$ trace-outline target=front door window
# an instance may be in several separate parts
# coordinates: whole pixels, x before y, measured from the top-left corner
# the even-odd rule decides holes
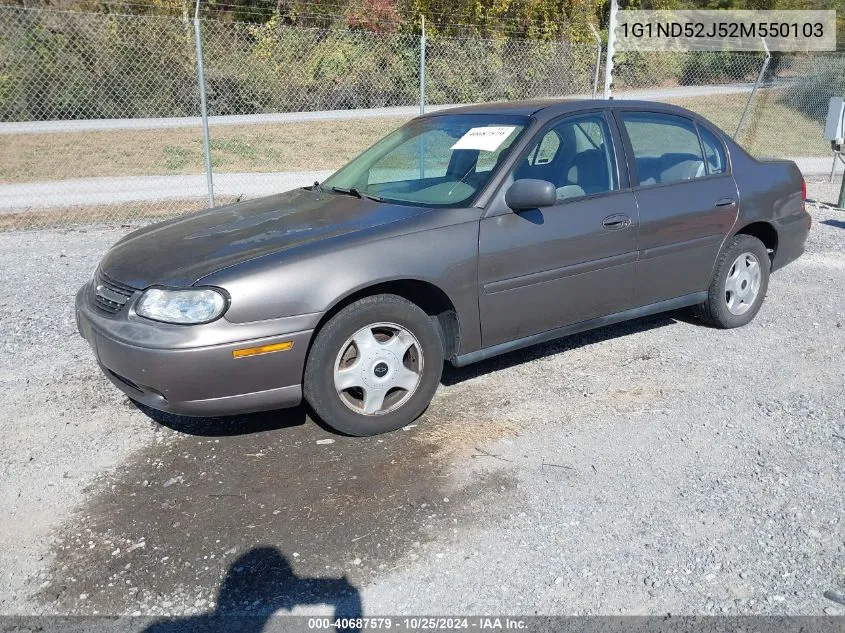
[[[549,181],[555,185],[559,202],[612,191],[619,189],[611,138],[606,120],[602,113],[567,118],[547,131],[515,169],[514,179],[533,178]]]

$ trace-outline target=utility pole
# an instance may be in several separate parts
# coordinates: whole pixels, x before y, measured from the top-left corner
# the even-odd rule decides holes
[[[200,0],[196,0],[196,5],[194,17],[194,26],[198,83],[200,94],[200,101],[203,137],[204,159],[206,172],[208,203],[210,208],[215,207],[215,198],[214,194],[212,165],[211,161],[206,93],[204,65],[201,32],[201,26],[199,16]]]
[[[599,34],[596,28],[590,22],[589,26],[596,41],[597,51],[594,80],[593,82],[592,99],[596,99],[599,79],[600,75],[600,67],[602,51],[602,42]]]
[[[613,79],[612,78],[614,62],[616,33],[617,19],[617,14],[619,9],[617,0],[611,0],[608,28],[608,38],[606,56],[606,62],[604,86],[604,98],[608,99],[612,98]]]

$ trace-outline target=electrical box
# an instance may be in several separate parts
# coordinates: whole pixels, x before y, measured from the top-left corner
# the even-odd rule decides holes
[[[830,99],[824,134],[825,140],[829,141],[833,144],[841,146],[845,141],[845,100],[841,97],[834,97]]]

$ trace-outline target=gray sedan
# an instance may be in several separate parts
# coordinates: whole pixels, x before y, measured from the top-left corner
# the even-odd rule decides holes
[[[427,408],[440,382],[444,360],[459,366],[584,330],[673,309],[692,307],[703,322],[723,329],[747,324],[761,308],[771,273],[801,255],[809,229],[801,174],[791,161],[757,161],[702,117],[677,107],[649,102],[572,100],[507,103],[459,108],[417,118],[375,144],[325,181],[302,189],[200,212],[138,230],[118,242],[104,257],[93,279],[76,296],[78,331],[88,340],[105,375],[129,397],[156,409],[192,416],[216,416],[295,406],[304,398],[318,417],[342,432],[355,435],[379,434],[409,424]]]

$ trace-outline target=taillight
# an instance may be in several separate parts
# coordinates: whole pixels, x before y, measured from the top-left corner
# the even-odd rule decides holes
[[[802,178],[801,190],[802,196],[802,205],[805,200],[806,200],[807,194],[807,188],[806,181]]]

